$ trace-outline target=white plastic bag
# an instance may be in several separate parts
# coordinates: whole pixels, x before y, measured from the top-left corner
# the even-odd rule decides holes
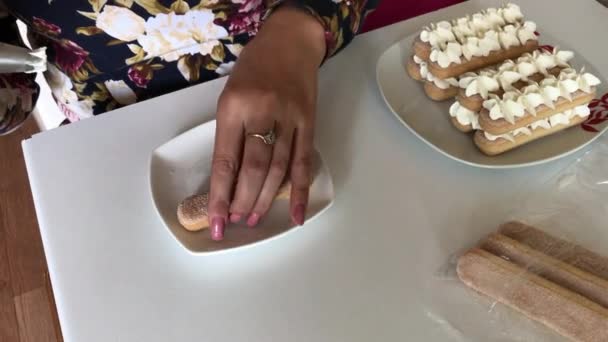
[[[486,234],[478,237],[479,246],[463,246],[437,273],[438,286],[427,297],[427,315],[458,341],[555,341],[568,340],[554,331],[494,299],[479,293],[464,285],[456,273],[457,262],[460,256],[472,247],[484,248],[512,264],[516,264],[521,271],[504,282],[504,291],[510,295],[523,296],[522,287],[529,275],[538,276],[546,280],[597,304],[608,313],[608,304],[600,298],[608,298],[608,291],[598,299],[593,293],[554,277],[537,263],[512,259],[488,246],[488,236],[497,231],[501,224],[511,221],[519,221],[541,230],[559,240],[546,240],[536,243],[521,235],[521,241],[515,241],[516,246],[535,247],[526,255],[539,252],[542,259],[551,262],[557,261],[583,271],[582,275],[592,273],[586,267],[588,261],[580,247],[607,258],[590,268],[601,271],[592,275],[599,277],[599,283],[608,282],[608,136],[604,136],[587,152],[573,163],[548,180],[543,192],[523,194],[510,203],[518,203],[506,217],[497,218],[495,225],[487,227]],[[608,315],[605,323],[594,325],[594,329],[608,329]]]

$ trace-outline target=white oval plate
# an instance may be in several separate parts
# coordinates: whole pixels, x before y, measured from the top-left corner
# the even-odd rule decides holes
[[[206,254],[249,246],[278,237],[297,227],[289,218],[288,204],[287,200],[277,200],[257,228],[249,228],[244,225],[230,225],[226,228],[224,241],[212,241],[208,229],[197,232],[186,231],[178,222],[176,211],[178,203],[188,196],[208,190],[209,186],[210,168],[215,132],[215,121],[211,121],[194,128],[180,135],[159,147],[152,153],[150,163],[150,183],[153,200],[160,217],[174,238],[185,248],[193,254]],[[307,214],[307,222],[317,217],[333,203],[334,195],[333,183],[330,174],[319,153],[315,150],[316,174],[311,189]]]
[[[581,149],[593,141],[608,129],[608,120],[587,125],[597,132],[586,131],[579,125],[564,131],[528,144],[498,156],[490,157],[481,153],[474,144],[471,134],[463,134],[454,128],[449,118],[449,108],[453,100],[438,102],[429,99],[425,94],[421,83],[410,78],[406,73],[405,64],[408,58],[412,55],[411,46],[416,35],[412,35],[389,47],[379,59],[377,65],[377,83],[384,100],[398,120],[416,136],[436,150],[450,158],[469,165],[486,168],[512,168],[536,165],[564,157]],[[578,69],[583,66],[603,81],[598,88],[598,97],[606,93],[607,83],[596,70],[576,52],[572,65]],[[606,107],[596,115],[608,119],[608,100],[606,99]],[[541,43],[556,42],[552,37],[548,37],[543,33]],[[565,47],[561,43],[556,46]]]

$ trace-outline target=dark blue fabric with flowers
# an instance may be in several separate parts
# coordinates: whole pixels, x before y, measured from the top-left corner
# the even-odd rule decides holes
[[[267,15],[284,1],[241,0],[49,0],[44,2],[28,0],[0,0],[0,20],[1,40],[15,45],[20,44],[15,27],[15,17],[24,22],[29,30],[29,39],[34,48],[46,46],[49,65],[45,75],[57,104],[66,117],[65,123],[74,122],[123,106],[164,94],[225,75],[230,72],[244,45],[255,36]],[[374,8],[377,1],[365,0],[294,0],[289,3],[307,10],[325,26],[329,57],[345,46],[359,30],[365,13]],[[38,91],[32,75],[4,74],[0,76],[0,134],[13,130],[27,117],[35,104]]]

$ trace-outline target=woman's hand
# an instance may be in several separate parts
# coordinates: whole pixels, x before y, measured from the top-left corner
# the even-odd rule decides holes
[[[285,179],[291,180],[290,215],[295,224],[303,224],[308,201],[309,186],[312,180],[313,137],[317,90],[317,70],[325,55],[325,43],[323,27],[315,18],[302,11],[284,5],[269,17],[256,37],[244,48],[218,101],[216,136],[212,169],[209,210],[212,239],[221,240],[227,221],[237,222],[245,218],[249,226],[255,226],[268,211],[279,188]],[[248,134],[264,134],[272,130],[276,133],[276,144],[266,145],[263,140]]]

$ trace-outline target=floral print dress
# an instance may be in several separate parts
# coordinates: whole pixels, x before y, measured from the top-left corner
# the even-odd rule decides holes
[[[0,42],[23,46],[18,33],[15,19],[21,20],[28,27],[28,39],[33,48],[46,47],[48,63],[45,75],[55,100],[65,117],[64,123],[71,123],[127,105],[220,77],[229,73],[243,48],[256,34],[271,11],[284,2],[300,7],[315,16],[325,26],[328,58],[342,49],[359,30],[364,16],[377,5],[377,0],[116,0],[0,0]],[[12,131],[24,121],[34,108],[39,90],[34,80],[35,74],[0,74],[0,135]]]

